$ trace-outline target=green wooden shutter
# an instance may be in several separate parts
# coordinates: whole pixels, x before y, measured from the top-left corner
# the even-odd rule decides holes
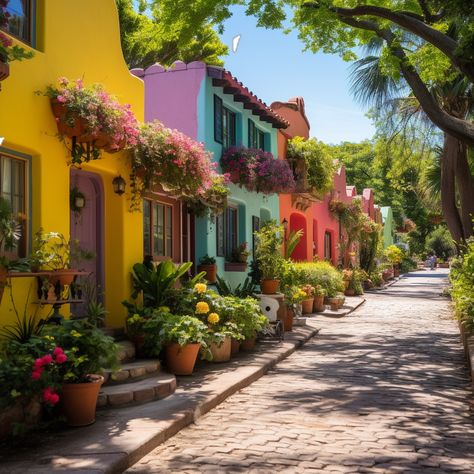
[[[214,96],[214,140],[219,143],[223,144],[223,119],[222,121],[223,104],[222,99],[215,95]]]

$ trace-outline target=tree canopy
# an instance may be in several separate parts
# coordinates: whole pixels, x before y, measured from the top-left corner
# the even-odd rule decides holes
[[[218,2],[190,2],[182,0],[141,0],[137,3],[133,0],[116,0],[119,14],[122,48],[126,63],[130,68],[139,67],[145,68],[155,63],[159,63],[167,67],[177,60],[188,62],[200,60],[213,65],[223,65],[221,57],[228,53],[228,47],[221,42],[216,30],[217,25],[230,15],[225,6],[219,6]]]

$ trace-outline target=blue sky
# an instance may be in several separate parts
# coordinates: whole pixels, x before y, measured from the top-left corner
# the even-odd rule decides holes
[[[256,23],[254,17],[246,17],[242,8],[237,8],[233,17],[226,22],[222,39],[230,48],[234,35],[242,34],[237,53],[230,51],[229,56],[225,58],[225,67],[255,94],[269,105],[274,101],[279,100],[283,101],[295,96],[304,96],[307,116],[311,124],[311,135],[327,143],[338,143],[342,141],[358,142],[373,136],[374,128],[370,120],[365,115],[366,111],[353,100],[349,92],[349,65],[335,55],[315,54],[308,52],[302,53],[303,46],[295,34],[285,35],[280,30],[274,31],[256,27]]]

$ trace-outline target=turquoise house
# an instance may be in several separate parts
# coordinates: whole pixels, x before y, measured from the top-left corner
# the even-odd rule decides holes
[[[394,244],[394,238],[395,226],[393,216],[392,208],[390,206],[381,207],[381,211],[383,222],[383,238],[384,248]]]
[[[242,146],[263,149],[278,157],[277,140],[277,130],[289,126],[287,122],[260,100],[223,68],[205,65],[201,62],[186,63],[176,61],[171,68],[166,69],[157,64],[145,70],[140,69],[131,71],[145,81],[145,121],[159,120],[170,128],[176,129],[196,140],[204,143],[207,150],[213,153],[213,159],[218,163],[224,151],[233,146]],[[264,222],[272,218],[279,222],[279,199],[277,194],[267,196],[230,184],[231,193],[228,206],[224,214],[214,218],[195,218],[182,211],[181,224],[169,225],[173,233],[180,233],[185,236],[181,241],[181,256],[167,255],[177,261],[188,259],[198,262],[205,254],[217,258],[218,274],[234,285],[244,280],[249,269],[238,268],[228,262],[233,249],[245,242],[249,251],[253,255],[254,243],[253,233]]]

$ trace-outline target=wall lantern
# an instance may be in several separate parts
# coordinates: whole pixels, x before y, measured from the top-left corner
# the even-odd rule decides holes
[[[125,193],[126,182],[120,175],[116,177],[112,181],[114,193],[121,195]]]

